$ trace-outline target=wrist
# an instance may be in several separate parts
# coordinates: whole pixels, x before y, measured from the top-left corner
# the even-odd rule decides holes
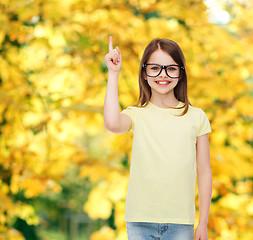
[[[203,225],[207,226],[208,222],[208,220],[199,220],[198,225]]]
[[[118,82],[119,73],[115,72],[109,72],[108,75],[108,82]]]
[[[120,72],[121,71],[108,71],[108,76],[112,76],[115,77],[113,76],[118,77]]]

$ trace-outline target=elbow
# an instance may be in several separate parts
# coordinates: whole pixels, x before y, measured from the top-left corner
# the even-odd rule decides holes
[[[119,127],[114,124],[112,124],[104,122],[105,128],[110,131],[114,133],[117,133],[119,129]]]
[[[201,172],[199,170],[197,173],[199,178],[200,177],[208,178],[212,179],[212,173],[211,169],[209,169]]]
[[[111,127],[106,127],[107,129],[108,130],[113,133],[120,133],[119,128]]]

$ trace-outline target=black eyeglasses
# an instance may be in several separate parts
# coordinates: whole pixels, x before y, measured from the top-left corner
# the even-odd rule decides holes
[[[171,78],[179,78],[181,74],[182,70],[184,70],[184,67],[179,65],[162,65],[150,63],[148,64],[143,64],[143,67],[145,70],[146,75],[150,77],[156,77],[161,73],[163,69],[165,69],[166,75]]]

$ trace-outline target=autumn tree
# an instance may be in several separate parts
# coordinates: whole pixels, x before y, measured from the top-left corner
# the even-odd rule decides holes
[[[107,73],[104,57],[108,51],[108,37],[112,34],[115,44],[122,50],[123,64],[119,82],[119,97],[121,109],[137,103],[139,91],[138,86],[138,70],[141,57],[145,47],[153,38],[169,38],[179,43],[186,57],[189,86],[189,98],[192,105],[202,108],[208,115],[213,131],[210,135],[211,161],[213,176],[213,194],[208,228],[210,239],[251,239],[253,234],[250,230],[253,212],[252,187],[252,151],[253,145],[252,110],[253,56],[252,35],[252,1],[240,0],[219,1],[221,7],[230,14],[231,20],[225,26],[209,22],[206,4],[199,0],[182,0],[176,1],[154,0],[91,1],[83,0],[65,0],[9,1],[1,0],[0,5],[1,12],[0,19],[1,26],[0,33],[0,113],[0,235],[2,239],[24,239],[13,227],[16,218],[24,219],[28,224],[39,224],[39,218],[35,213],[34,207],[25,201],[18,200],[16,196],[22,193],[27,200],[49,191],[61,192],[60,181],[72,163],[80,168],[79,178],[88,178],[94,187],[90,193],[88,201],[84,203],[84,211],[93,219],[108,219],[114,210],[115,230],[106,226],[92,235],[91,240],[106,239],[126,239],[124,211],[128,180],[132,137],[131,133],[119,135],[108,132],[104,127],[102,111],[107,81]],[[198,196],[196,192],[196,205],[198,211]]]

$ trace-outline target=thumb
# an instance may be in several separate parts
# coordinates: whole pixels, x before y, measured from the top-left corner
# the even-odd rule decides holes
[[[197,232],[195,235],[195,240],[201,240],[200,236]]]

